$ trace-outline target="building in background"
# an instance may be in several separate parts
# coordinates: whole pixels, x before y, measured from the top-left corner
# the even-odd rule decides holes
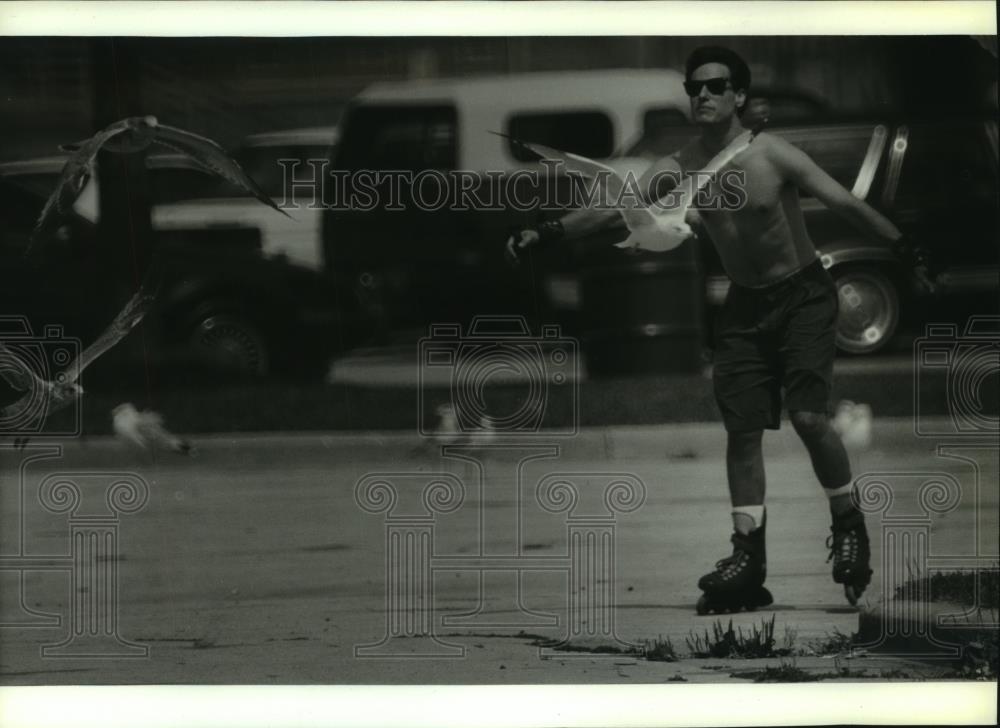
[[[938,36],[930,37],[749,37],[727,38],[668,37],[462,38],[0,38],[0,85],[2,146],[0,160],[51,154],[54,144],[93,132],[97,89],[129,77],[138,89],[117,89],[117,93],[137,95],[146,111],[234,146],[248,134],[272,130],[335,124],[348,100],[370,83],[424,77],[603,68],[680,68],[694,46],[707,42],[725,43],[744,55],[751,64],[755,83],[770,87],[806,89],[823,99],[837,114],[937,111],[953,113],[957,107],[996,107],[995,39]],[[94,59],[102,43],[118,65],[117,80],[96,78]]]

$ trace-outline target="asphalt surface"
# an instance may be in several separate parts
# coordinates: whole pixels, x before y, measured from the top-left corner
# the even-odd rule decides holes
[[[137,452],[107,437],[67,442],[58,456],[24,462],[46,446],[0,450],[0,551],[1,575],[0,684],[462,684],[638,683],[744,681],[752,671],[781,660],[697,659],[688,656],[718,618],[696,616],[697,578],[729,552],[730,517],[724,478],[724,435],[716,424],[589,429],[570,439],[540,439],[515,445],[472,443],[443,457],[439,448],[410,435],[388,433],[212,436],[199,439],[197,458]],[[870,654],[810,656],[817,642],[858,630],[858,614],[830,579],[824,542],[830,528],[827,507],[801,447],[788,427],[767,437],[769,582],[776,603],[754,614],[724,615],[747,634],[773,617],[776,645],[794,649],[797,667],[827,675],[846,666],[854,677],[918,677],[929,673],[914,662]],[[978,487],[975,462],[938,454],[936,441],[915,438],[908,420],[879,420],[872,449],[854,456],[858,472],[882,473],[894,496],[892,515],[920,515],[918,492],[931,476],[960,484],[954,509],[928,515],[929,555],[968,556],[997,553],[997,452],[961,451],[980,459]],[[108,512],[105,491],[125,473],[149,485],[148,499],[138,511],[119,516],[116,542],[99,560],[116,568],[118,608],[79,606],[93,592],[112,593],[106,582],[72,583],[68,571],[45,570],[39,562],[65,566],[71,546],[69,516],[44,510],[37,495],[43,482],[75,481],[84,495],[74,523],[83,529],[112,526],[82,519]],[[107,634],[77,657],[41,653],[43,646],[62,643],[74,629],[86,635],[104,629],[132,645],[112,645]],[[670,641],[681,660],[668,663],[611,651],[657,639]],[[861,608],[879,603],[887,586],[881,583],[883,517],[873,516],[875,579]],[[421,499],[422,488],[429,483],[459,484],[461,503]],[[376,484],[367,507],[375,512],[389,491],[397,499],[390,515],[362,510],[355,489],[361,481]],[[412,583],[433,583],[420,601],[404,602]],[[539,483],[554,484],[547,511],[538,504]],[[625,488],[605,498],[606,485],[616,482],[635,487],[631,501]],[[386,555],[398,543],[411,546],[407,557]],[[560,481],[578,489],[578,500],[570,502]],[[86,620],[115,612],[117,623]],[[427,518],[427,505],[452,511]],[[421,547],[433,569],[421,573]]]

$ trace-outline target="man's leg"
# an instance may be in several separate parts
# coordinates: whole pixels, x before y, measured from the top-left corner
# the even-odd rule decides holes
[[[831,536],[828,543],[833,561],[833,580],[844,585],[845,596],[854,605],[871,578],[869,541],[863,514],[855,506],[850,465],[843,443],[831,427],[827,413],[832,386],[833,364],[836,352],[835,336],[838,305],[836,286],[825,270],[813,266],[798,279],[798,296],[792,301],[786,322],[781,351],[785,374],[786,404],[794,427],[808,450],[816,474],[827,496],[832,517]]]
[[[759,329],[760,302],[754,294],[741,291],[734,286],[731,290],[719,322],[715,362],[713,373],[715,396],[727,430],[727,473],[734,528],[731,540],[733,547],[731,555],[718,561],[714,570],[701,578],[697,584],[704,594],[698,601],[698,614],[764,606],[773,602],[772,596],[763,585],[766,578],[766,516],[764,504],[765,478],[761,445],[763,429],[777,427],[780,420],[780,388],[771,340]]]
[[[762,430],[739,432],[728,432],[726,459],[728,483],[733,511],[734,530],[746,535],[763,523],[765,488],[766,483],[762,451]]]
[[[852,509],[851,490],[852,478],[849,459],[841,438],[832,428],[828,415],[822,412],[792,411],[790,417],[792,424],[808,451],[816,476],[828,495],[831,513],[835,515],[841,515]]]

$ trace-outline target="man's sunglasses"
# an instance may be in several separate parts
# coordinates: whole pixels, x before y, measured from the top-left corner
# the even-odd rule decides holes
[[[730,78],[719,77],[698,81],[685,81],[683,85],[688,96],[693,98],[699,95],[703,87],[707,87],[708,91],[714,95],[722,95],[730,86]]]

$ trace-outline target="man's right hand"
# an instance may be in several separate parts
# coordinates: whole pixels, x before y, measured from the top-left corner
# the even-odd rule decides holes
[[[927,293],[933,293],[937,290],[934,281],[934,273],[931,269],[928,250],[922,245],[917,243],[907,236],[903,236],[892,242],[892,249],[895,255],[912,271],[914,278],[920,287]]]
[[[506,244],[505,258],[511,266],[515,267],[519,266],[521,262],[526,255],[529,248],[533,246],[538,245],[541,239],[539,233],[533,229],[525,229],[514,235],[509,237]]]

